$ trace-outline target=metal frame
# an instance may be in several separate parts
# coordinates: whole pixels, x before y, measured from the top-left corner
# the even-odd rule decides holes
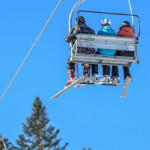
[[[71,61],[75,62],[93,64],[102,64],[118,66],[118,65],[125,66],[129,66],[133,63],[135,62],[139,63],[137,49],[138,39],[140,35],[140,23],[139,18],[137,15],[133,15],[132,8],[130,0],[128,0],[129,2],[131,14],[111,13],[106,12],[88,11],[84,11],[82,10],[78,11],[78,17],[79,19],[79,14],[80,12],[97,13],[105,14],[120,15],[124,15],[131,16],[132,18],[133,29],[135,33],[134,18],[134,16],[138,18],[139,33],[137,37],[135,38],[126,38],[106,36],[94,35],[87,35],[79,34],[75,43],[74,44],[70,43],[71,51]],[[137,56],[135,57],[137,58],[131,57],[109,56],[99,55],[79,54],[77,50],[79,48],[77,47],[82,47],[99,48],[99,49],[103,47],[103,48],[107,46],[106,50],[107,48],[108,50],[108,44],[110,44],[116,47],[115,49],[119,46],[118,50],[120,49],[124,50],[128,50],[135,51]],[[73,81],[71,85],[65,88],[54,96],[51,98],[55,99],[57,98],[66,91],[76,84],[79,84],[76,87],[91,85],[97,84],[108,85],[116,86],[121,84],[115,84],[110,82],[108,83],[103,83],[95,80],[95,78],[89,78],[83,75],[80,79]],[[85,1],[86,0],[79,0],[73,8],[70,14],[69,19],[69,32],[71,31],[72,27],[72,18],[73,14],[77,8],[81,3]],[[123,97],[125,97],[127,93],[128,88],[132,78],[128,78],[127,82],[124,86],[124,90],[122,96]],[[84,82],[91,81],[88,83],[83,83],[84,80]],[[132,49],[128,48],[132,45]]]
[[[131,66],[132,63],[137,62],[139,65],[139,60],[137,48],[138,43],[138,39],[140,35],[140,23],[139,16],[131,13],[132,14],[116,13],[103,12],[95,11],[91,11],[79,10],[77,13],[77,18],[79,18],[79,13],[96,13],[103,14],[118,15],[136,17],[138,20],[138,36],[135,38],[120,37],[108,36],[95,35],[79,34],[77,35],[77,39],[74,46],[71,45],[71,61],[77,63],[85,63],[94,64],[111,65],[115,65],[127,66]],[[124,57],[112,56],[96,55],[82,54],[78,54],[78,50],[77,52],[78,47],[104,49],[111,49],[125,51],[135,51],[136,53],[136,58],[132,57]],[[134,24],[134,19],[133,21],[133,26]],[[135,27],[134,25],[134,29],[135,31]]]
[[[82,39],[82,40],[79,38],[83,36],[80,33],[77,37],[77,39],[74,45],[72,43],[70,44],[71,50],[71,61],[76,63],[80,63],[99,64],[119,65],[124,66],[130,66],[132,63],[137,62],[139,65],[139,60],[138,53],[137,49],[138,39],[140,35],[140,23],[139,16],[134,14],[133,13],[131,4],[130,0],[128,0],[131,13],[132,14],[117,13],[103,12],[95,11],[91,11],[79,10],[77,13],[77,18],[79,18],[79,13],[94,13],[105,14],[114,15],[131,16],[132,19],[133,29],[135,33],[134,17],[136,17],[138,20],[138,37],[137,35],[136,39],[132,38],[124,38],[118,37],[104,36],[94,35],[94,39],[95,41],[92,40],[93,35],[88,36],[87,35],[87,39]],[[131,51],[127,47],[131,45],[131,41],[133,42],[131,46],[135,48],[132,50],[136,52],[136,58],[132,57],[126,57],[112,56],[96,55],[82,54],[78,54],[77,52],[77,48],[80,47],[92,48],[107,49],[123,50],[122,51],[128,50]],[[75,5],[71,11],[69,18],[69,32],[72,28],[72,18],[75,11],[79,5],[85,1],[86,0],[79,0]],[[124,40],[124,44],[121,42],[121,45],[120,42],[121,40]],[[97,38],[97,40],[96,41],[95,39]]]

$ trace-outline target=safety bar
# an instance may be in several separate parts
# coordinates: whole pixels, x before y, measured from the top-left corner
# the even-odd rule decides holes
[[[117,15],[128,16],[132,16],[137,17],[138,21],[138,36],[136,38],[138,39],[140,35],[140,20],[138,15],[132,14],[134,15],[130,14],[118,13],[101,12],[97,11],[91,11],[79,10],[77,13],[77,18],[79,18],[79,13],[83,12],[88,13],[95,13],[104,14]],[[78,23],[77,26],[78,28]],[[77,22],[78,22],[78,21],[77,20]]]

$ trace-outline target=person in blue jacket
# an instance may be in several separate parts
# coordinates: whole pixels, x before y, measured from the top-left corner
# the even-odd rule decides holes
[[[111,23],[110,19],[103,19],[101,22],[101,28],[102,26],[101,30],[98,31],[98,35],[111,36],[116,36],[116,35],[115,31],[111,28]],[[102,65],[103,69],[103,77],[101,79],[102,82],[109,82],[110,80],[110,66],[106,65]],[[116,51],[116,50],[100,49],[98,49],[97,53],[103,55],[115,55]]]

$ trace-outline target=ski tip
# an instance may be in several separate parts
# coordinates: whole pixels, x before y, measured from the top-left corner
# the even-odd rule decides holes
[[[52,97],[49,99],[56,99],[56,97]]]
[[[126,96],[121,96],[121,98],[126,98]]]

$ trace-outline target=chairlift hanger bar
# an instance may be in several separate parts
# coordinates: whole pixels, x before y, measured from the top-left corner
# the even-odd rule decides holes
[[[117,13],[103,12],[95,11],[91,11],[79,10],[77,13],[77,17],[79,17],[79,13],[83,12],[88,13],[96,13],[103,14],[116,15],[129,16],[137,17],[138,19],[138,36],[136,38],[138,39],[140,35],[140,23],[139,16],[135,14],[131,14]]]
[[[128,0],[131,13],[133,15],[133,12],[131,2],[132,1]],[[132,17],[133,30],[135,34],[135,26],[134,22],[134,18],[132,15],[131,19]]]
[[[72,21],[73,15],[76,10],[79,6],[80,4],[81,6],[81,2],[82,3],[86,0],[79,0],[74,6],[71,11],[70,13],[69,20],[69,33],[71,31],[72,27]],[[73,43],[70,43],[70,47],[74,46],[73,45]]]
[[[69,33],[71,31],[72,27],[72,18],[75,11],[81,3],[82,3],[86,0],[79,0],[75,5],[71,11],[70,13],[69,20]]]

